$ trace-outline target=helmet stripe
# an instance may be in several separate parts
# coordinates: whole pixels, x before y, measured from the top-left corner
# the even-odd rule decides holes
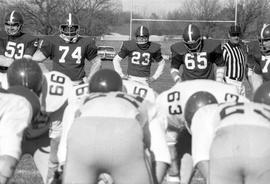
[[[72,23],[72,16],[70,12],[69,14],[68,23],[69,27]]]
[[[261,31],[260,36],[263,40],[264,37],[263,34],[265,29],[270,25],[268,24],[263,24],[263,27]]]
[[[140,36],[143,36],[143,26],[141,26],[140,29]]]
[[[188,29],[188,33],[189,41],[193,41],[192,38],[192,33],[193,35],[192,28],[192,24],[189,24]]]
[[[13,22],[14,16],[15,11],[13,10],[10,15],[10,20],[8,21]]]

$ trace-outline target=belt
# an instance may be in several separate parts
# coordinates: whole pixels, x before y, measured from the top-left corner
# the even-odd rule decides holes
[[[229,84],[233,84],[240,87],[242,86],[242,81],[237,81],[239,80],[232,79],[228,77],[225,77],[225,82]]]
[[[236,80],[234,81],[242,82],[242,80],[238,79],[240,78],[232,77],[227,77],[226,75],[225,79]]]

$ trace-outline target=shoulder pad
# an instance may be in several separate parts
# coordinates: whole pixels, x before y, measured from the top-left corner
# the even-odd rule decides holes
[[[127,41],[123,41],[122,47],[127,49],[130,50],[131,50],[131,49],[136,47],[136,42],[133,40],[129,40]]]
[[[83,84],[77,85],[72,87],[72,90],[68,99],[69,102],[73,102],[81,99],[88,95],[89,95],[89,87],[88,83]]]
[[[72,83],[69,77],[59,72],[56,71],[52,71],[45,74],[45,79],[42,88],[42,106],[46,112],[53,112],[59,109],[65,103],[69,96],[72,88]]]
[[[178,43],[174,43],[171,47],[171,51],[174,52],[178,53],[176,54],[182,55],[188,52],[187,51],[187,50],[183,42],[176,42]]]
[[[151,43],[149,48],[152,50],[159,50],[161,47],[162,46],[158,43],[152,42]]]
[[[33,92],[27,88],[26,88],[22,86],[13,86],[8,89],[8,92],[14,94],[24,97],[31,105],[33,113],[33,117],[34,117],[39,113],[41,108],[40,106],[40,102],[38,96]]]

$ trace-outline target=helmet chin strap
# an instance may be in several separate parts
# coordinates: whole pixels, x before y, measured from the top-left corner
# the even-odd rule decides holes
[[[140,49],[145,49],[149,48],[149,44],[150,46],[149,42],[150,44],[149,40],[148,42],[146,42],[142,44],[140,43],[141,44],[137,43],[137,44]]]
[[[67,38],[69,37],[63,34],[60,34],[60,37],[64,40],[66,41],[64,42],[71,43],[76,43],[78,39],[79,35],[75,35],[75,36],[71,38]]]

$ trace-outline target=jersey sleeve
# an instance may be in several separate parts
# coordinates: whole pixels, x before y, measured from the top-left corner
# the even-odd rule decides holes
[[[67,146],[67,141],[68,133],[74,121],[76,112],[79,107],[79,104],[77,103],[70,103],[66,108],[63,115],[62,124],[62,133],[61,137],[57,154],[59,161],[60,165],[62,165],[64,164],[66,160]]]
[[[96,57],[97,55],[97,47],[94,40],[91,40],[89,44],[87,45],[86,52],[86,57],[88,61],[90,61]]]
[[[5,112],[1,119],[0,130],[1,142],[0,147],[0,151],[1,155],[8,155],[13,157],[19,160],[21,153],[21,143],[23,136],[24,129],[30,124],[32,117],[32,110],[31,106],[28,102],[28,101],[24,99],[21,99],[16,101],[16,105],[14,105]]]
[[[128,48],[128,42],[126,42],[124,41],[121,46],[119,53],[118,52],[119,57],[124,58],[127,56],[128,56],[129,52],[130,52]]]
[[[39,48],[42,53],[48,58],[49,57],[51,57],[52,53],[53,44],[52,43],[49,39],[50,38],[42,38],[41,40],[40,38],[39,44]]]
[[[215,104],[214,107],[209,105],[201,108],[195,113],[193,118],[192,121],[191,127],[192,139],[192,155],[195,167],[200,161],[209,160],[210,148],[214,135],[215,127],[213,126],[215,118],[215,117],[213,110],[218,107]]]
[[[4,39],[0,38],[0,55],[4,55],[5,51],[5,43]]]
[[[33,55],[37,49],[38,48],[39,40],[37,37],[34,37],[27,43],[24,55],[28,55],[33,56]]]
[[[149,127],[151,138],[151,144],[150,148],[153,153],[154,153],[155,157],[155,161],[163,162],[169,164],[171,163],[171,160],[169,151],[167,143],[165,134],[165,130],[163,126],[162,127],[163,118],[161,115],[157,114],[156,114],[155,118],[152,119],[149,123]]]
[[[171,51],[172,58],[171,63],[171,68],[174,68],[178,70],[182,64],[184,64],[183,56],[179,54],[176,50],[176,45],[172,45],[170,49]]]

